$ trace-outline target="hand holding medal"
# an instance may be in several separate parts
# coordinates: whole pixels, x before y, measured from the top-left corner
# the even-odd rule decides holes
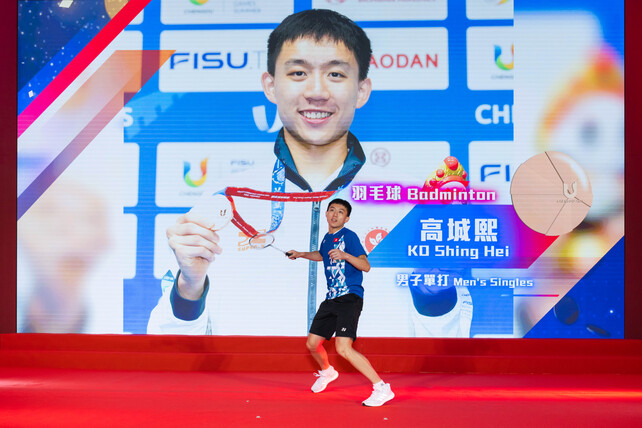
[[[200,199],[189,212],[189,216],[192,222],[196,223],[214,231],[219,231],[229,224],[234,215],[234,209],[232,203],[228,198],[221,194],[216,194]],[[267,247],[271,247],[287,255],[289,254],[273,245],[275,238],[271,233],[256,233],[249,238],[250,247],[254,249],[262,249]],[[245,229],[249,231],[248,224]]]
[[[242,219],[236,212],[232,201],[222,194],[217,193],[200,199],[189,212],[189,216],[191,221],[216,232],[227,226],[234,216],[241,221],[243,226],[238,228],[249,237],[250,247],[254,249],[262,249],[267,247],[271,247],[287,255],[289,254],[273,245],[275,238],[271,233],[259,233]]]
[[[233,213],[231,222],[241,230],[249,239],[250,247],[254,249],[262,249],[267,247],[271,247],[289,257],[290,253],[280,249],[273,244],[275,239],[272,234],[280,225],[283,218],[283,206],[284,202],[305,202],[320,201],[328,198],[334,193],[333,191],[317,192],[296,192],[292,193],[270,192],[259,191],[247,188],[241,188],[229,187],[225,189],[225,195],[230,202]],[[272,221],[269,230],[264,233],[260,233],[253,227],[246,222],[237,211],[232,198],[234,196],[251,199],[268,200],[272,201]]]
[[[211,230],[216,231],[223,229],[232,220],[233,214],[233,208],[231,203],[223,194],[215,194],[210,196],[200,199],[189,212],[188,214],[192,221]]]
[[[293,193],[265,192],[247,188],[229,187],[225,189],[224,194],[218,193],[201,198],[187,214],[190,221],[215,232],[221,230],[231,222],[249,238],[250,247],[254,249],[273,248],[289,257],[289,253],[275,246],[273,232],[278,228],[282,219],[282,203],[287,202],[301,202],[320,201],[331,196],[334,192],[330,191],[322,192],[303,192]],[[273,202],[273,217],[270,229],[264,233],[259,232],[245,221],[237,211],[234,204],[233,196],[251,199],[269,200]],[[281,214],[274,215],[280,208]]]

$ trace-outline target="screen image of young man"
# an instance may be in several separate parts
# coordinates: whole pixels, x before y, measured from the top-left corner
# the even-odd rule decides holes
[[[357,110],[366,104],[371,94],[372,82],[367,76],[372,51],[369,39],[361,28],[344,16],[328,10],[307,10],[287,17],[271,34],[268,41],[268,70],[262,76],[263,89],[267,99],[276,104],[283,126],[274,145],[275,159],[248,172],[234,175],[233,180],[209,185],[212,194],[228,186],[271,192],[333,192],[335,197],[350,199],[352,182],[381,182],[380,172],[367,163],[361,144],[349,130]],[[300,335],[307,334],[307,324],[316,307],[310,308],[309,292],[322,299],[323,290],[317,291],[315,283],[324,284],[324,274],[312,263],[289,263],[283,253],[269,249],[258,251],[247,246],[247,236],[231,225],[215,232],[187,213],[166,231],[180,270],[173,287],[163,295],[151,314],[148,326],[148,333],[183,334]],[[426,316],[417,312],[407,289],[395,286],[396,269],[376,269],[369,276],[369,306],[360,325],[362,334],[384,336],[468,336],[472,313],[470,296],[465,288],[458,286],[447,310]],[[270,232],[279,248],[309,248],[311,252],[318,250],[321,216],[326,211],[329,198],[319,202],[287,202],[281,205],[247,198],[234,198],[234,209],[259,232]],[[412,207],[408,204],[370,207],[363,209],[376,211],[351,226],[362,237],[376,218],[377,226],[391,231]],[[397,177],[384,177],[393,181]]]

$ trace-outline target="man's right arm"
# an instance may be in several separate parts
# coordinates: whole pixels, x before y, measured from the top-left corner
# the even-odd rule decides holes
[[[291,260],[294,260],[298,258],[304,258],[310,260],[319,262],[324,260],[323,259],[319,251],[309,252],[300,252],[293,250],[291,250],[286,253]]]
[[[168,244],[174,253],[181,272],[177,282],[178,293],[182,297],[189,300],[197,300],[202,297],[205,288],[207,271],[210,265],[214,260],[216,255],[221,254],[222,250],[219,244],[220,239],[217,233],[194,222],[189,213],[179,217],[176,223],[167,229]]]
[[[157,305],[152,311],[148,322],[147,331],[148,334],[172,334],[199,335],[210,334],[210,321],[208,312],[206,310],[206,299],[209,287],[208,281],[206,276],[205,288],[201,298],[197,300],[191,300],[185,299],[178,294],[177,279],[171,290],[162,295]],[[180,270],[178,274],[180,278]]]
[[[173,251],[180,269],[171,291],[162,297],[150,317],[147,333],[200,334],[206,334],[207,316],[205,309],[205,300],[209,284],[207,272],[216,255],[221,254],[218,234],[211,230],[195,222],[193,218],[188,213],[179,217],[174,225],[167,229],[167,235],[169,246]]]

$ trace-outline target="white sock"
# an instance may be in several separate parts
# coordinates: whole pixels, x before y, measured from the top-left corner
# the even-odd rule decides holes
[[[382,379],[381,381],[375,384],[373,384],[373,387],[376,388],[382,387],[386,384],[385,383]]]
[[[332,372],[334,368],[330,365],[327,369],[323,370],[322,369],[323,374],[326,374]]]

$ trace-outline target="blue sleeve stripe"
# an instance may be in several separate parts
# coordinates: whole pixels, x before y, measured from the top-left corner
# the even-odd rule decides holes
[[[197,319],[203,312],[205,308],[205,302],[209,289],[209,280],[206,276],[204,292],[198,300],[189,300],[179,296],[177,283],[181,272],[179,270],[173,285],[170,296],[170,301],[173,313],[176,318],[187,321],[191,321]]]

